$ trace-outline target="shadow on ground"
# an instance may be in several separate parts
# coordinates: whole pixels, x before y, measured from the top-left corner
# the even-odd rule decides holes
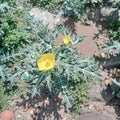
[[[106,104],[104,105],[108,106],[112,106],[114,108],[116,116],[116,119],[120,120],[120,98],[119,100],[116,96],[112,97],[113,98],[108,101],[107,97],[106,99],[106,94],[111,94],[111,96],[113,96],[113,92],[110,87],[111,86],[107,86],[106,89],[103,90],[101,94],[104,99],[106,102]]]
[[[69,17],[67,18],[68,19],[64,18],[64,25],[67,26],[68,30],[72,32],[71,33],[77,34],[76,33],[77,29],[76,28],[76,24],[78,21],[78,20],[74,18]]]
[[[28,114],[32,112],[33,113],[29,116],[33,119],[31,120],[61,120],[63,116],[61,116],[61,111],[65,110],[60,106],[60,102],[57,101],[54,96],[52,97],[45,97],[45,95],[44,94],[38,95],[37,95],[32,98],[30,93],[28,93],[27,97],[21,96],[20,97],[20,101],[18,101],[16,105],[17,105],[19,109],[20,107],[24,110],[22,110],[23,112],[22,114],[26,114],[27,111],[28,113]],[[25,110],[25,113],[24,112]]]
[[[116,92],[111,89],[111,84],[107,84],[109,85],[104,86],[102,90],[101,89],[100,93],[105,102],[105,106],[108,106],[113,108],[114,110],[114,112],[116,119],[120,120],[120,99],[116,97],[117,91]],[[120,55],[115,55],[117,56],[110,55],[109,58],[103,58],[99,57],[95,59],[98,61],[99,61],[99,66],[101,66],[102,70],[102,71],[106,71],[108,76],[107,76],[108,78],[106,79],[110,80],[112,78],[116,78],[117,80],[117,77],[115,76],[117,73],[117,71],[115,70],[120,69],[120,64],[119,59],[120,61]],[[118,87],[117,84],[116,86]]]

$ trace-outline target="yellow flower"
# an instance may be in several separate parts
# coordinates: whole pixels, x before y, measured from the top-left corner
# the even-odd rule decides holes
[[[55,56],[51,53],[46,53],[48,54],[43,54],[41,57],[37,62],[38,69],[41,71],[46,71],[51,69],[55,67],[56,63],[55,60]]]
[[[68,46],[71,46],[72,45],[72,41],[69,33],[67,36],[64,36],[63,41],[64,44]]]

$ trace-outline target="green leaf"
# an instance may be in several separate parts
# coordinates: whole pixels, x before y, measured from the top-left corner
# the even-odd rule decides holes
[[[120,88],[119,86],[114,83],[111,84],[111,88],[114,92],[118,92],[118,91]]]
[[[39,91],[36,85],[34,87],[33,85],[32,95],[32,99],[35,95],[40,94],[40,88]]]
[[[118,91],[118,94],[117,92],[116,97],[120,98],[120,91]]]

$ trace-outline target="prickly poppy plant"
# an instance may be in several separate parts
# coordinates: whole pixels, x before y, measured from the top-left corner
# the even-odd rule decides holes
[[[31,25],[32,29],[32,31],[36,37],[35,42],[31,43],[31,45],[28,45],[23,48],[4,55],[1,56],[0,65],[1,63],[0,70],[0,75],[2,80],[5,81],[10,81],[10,82],[13,87],[18,80],[22,81],[26,81],[31,87],[32,88],[31,93],[32,93],[32,97],[38,94],[44,93],[47,96],[57,96],[62,93],[62,99],[61,103],[63,103],[67,108],[71,108],[74,102],[75,98],[73,92],[76,87],[77,83],[78,84],[93,78],[100,78],[99,72],[97,70],[96,64],[92,58],[85,58],[78,52],[76,47],[74,45],[82,41],[84,37],[79,35],[77,37],[76,35],[69,32],[65,27],[61,25],[57,25],[53,30],[49,30],[48,27],[43,25],[42,22],[31,21],[31,20],[28,16],[28,19]],[[58,36],[59,32],[60,33],[64,36],[61,40],[61,44],[57,44],[57,45],[54,44],[55,40],[59,39]],[[42,88],[46,88],[48,91],[46,92],[40,89],[40,85]]]

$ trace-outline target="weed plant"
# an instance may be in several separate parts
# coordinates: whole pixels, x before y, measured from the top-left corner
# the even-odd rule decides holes
[[[16,4],[17,0],[0,0],[0,3],[7,3],[11,6],[17,5]]]
[[[114,40],[116,40],[120,41],[120,20],[116,21],[115,23],[111,23],[109,24],[110,32],[110,37]]]
[[[61,94],[62,92],[62,102],[67,108],[71,108],[77,95],[72,94],[72,90],[73,91],[77,89],[77,91],[79,87],[75,87],[78,85],[83,83],[88,80],[95,78],[93,77],[100,78],[100,76],[95,63],[93,59],[91,58],[86,59],[79,53],[74,45],[82,41],[84,37],[80,36],[76,36],[75,34],[69,33],[69,32],[65,27],[61,25],[57,25],[54,29],[50,31],[47,26],[43,26],[42,22],[32,21],[30,17],[28,17],[30,23],[34,34],[36,35],[34,42],[17,51],[13,51],[12,53],[4,55],[1,56],[2,59],[0,61],[1,64],[0,69],[0,73],[3,81],[10,81],[12,86],[16,84],[17,80],[25,81],[29,82],[32,87],[32,96],[34,96],[41,93],[40,86],[43,86],[49,90],[46,94],[48,97],[53,96],[58,96],[60,92]],[[58,33],[64,34],[63,35],[62,44],[56,45],[54,45],[54,41],[56,40]],[[78,99],[83,99],[82,96],[83,92],[81,90],[81,94]]]
[[[1,32],[0,39],[1,37],[0,42],[1,40],[0,44],[2,51],[7,52],[5,51],[10,51],[14,49],[17,49],[18,47],[22,47],[27,44],[31,42],[31,34],[28,28],[30,27],[28,25],[24,18],[24,13],[23,11],[18,9],[19,10],[10,10],[6,12],[3,13],[0,20],[1,24],[0,22],[0,34]]]
[[[46,9],[51,12],[53,12],[57,10],[59,6],[59,1],[61,0],[48,0],[50,1],[46,0],[30,0],[30,4],[31,2],[32,6],[36,6],[44,10],[46,10]]]

